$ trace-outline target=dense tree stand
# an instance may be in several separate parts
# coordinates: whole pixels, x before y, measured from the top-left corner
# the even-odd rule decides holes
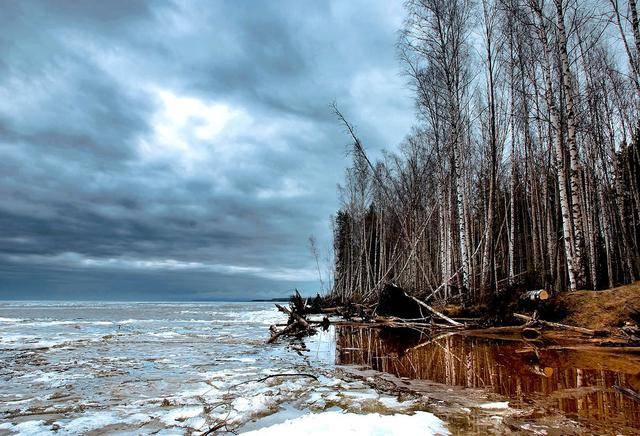
[[[409,0],[408,13],[397,48],[415,94],[418,122],[395,153],[386,153],[380,161],[372,161],[345,115],[333,108],[353,141],[353,161],[339,190],[342,206],[333,219],[335,263],[333,296],[343,303],[375,303],[387,282],[392,282],[426,303],[440,301],[469,306],[492,303],[498,298],[540,289],[555,293],[568,290],[608,288],[640,278],[640,71],[638,51],[640,40],[635,1],[584,2],[560,0]],[[616,59],[616,51],[626,55]]]

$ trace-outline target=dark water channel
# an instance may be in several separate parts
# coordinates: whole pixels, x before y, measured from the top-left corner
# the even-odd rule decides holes
[[[509,407],[531,410],[540,417],[546,414],[560,414],[598,433],[640,434],[640,402],[619,390],[616,386],[640,391],[640,355],[589,346],[561,346],[552,342],[531,342],[509,338],[499,339],[455,334],[432,339],[410,330],[361,328],[348,326],[336,328],[336,362],[345,365],[361,365],[399,377],[431,381],[447,385],[487,390],[508,398]]]

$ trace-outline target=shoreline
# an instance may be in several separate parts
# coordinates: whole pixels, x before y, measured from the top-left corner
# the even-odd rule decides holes
[[[502,335],[489,337],[470,332],[453,332],[428,349],[422,343],[394,353],[397,364],[385,367],[376,351],[369,362],[350,361],[338,366],[338,371],[362,381],[384,393],[397,396],[412,395],[422,401],[426,410],[444,420],[452,434],[470,434],[502,433],[515,430],[525,432],[535,428],[570,434],[599,433],[635,434],[640,426],[637,416],[640,405],[611,386],[606,386],[606,380],[624,381],[640,387],[640,348],[632,351],[607,347],[597,347],[582,344],[580,339],[560,345],[554,343],[566,339],[559,335],[551,335],[543,340],[533,342],[513,337],[509,339]],[[368,350],[380,350],[384,348],[374,339]],[[363,344],[371,343],[371,337],[364,333]],[[487,352],[491,357],[489,361],[482,361]],[[347,350],[355,348],[349,344]],[[513,387],[507,389],[503,383]],[[365,349],[362,353],[371,353]]]
[[[601,434],[633,434],[640,429],[640,345],[630,329],[635,322],[636,305],[640,298],[640,281],[606,291],[579,291],[557,294],[536,306],[528,315],[513,313],[509,319],[520,322],[516,325],[483,324],[479,318],[455,316],[456,307],[437,307],[427,319],[408,319],[367,313],[366,306],[354,304],[321,309],[317,314],[301,314],[294,298],[288,309],[277,305],[279,310],[289,315],[289,323],[276,326],[284,329],[299,325],[292,333],[295,341],[304,341],[306,335],[327,326],[336,329],[336,361],[338,372],[366,383],[381,392],[392,395],[412,395],[424,402],[424,409],[444,420],[453,434],[546,430],[570,434],[593,432]],[[446,319],[462,324],[452,326]],[[302,320],[309,326],[301,327]]]
[[[395,415],[410,416],[409,422],[430,422],[428,413],[440,419],[452,434],[504,433],[516,429],[524,433],[536,428],[556,428],[562,421],[564,434],[577,434],[588,425],[572,426],[573,417],[546,411],[560,405],[586,413],[607,413],[608,421],[640,417],[637,403],[611,386],[635,382],[634,375],[640,373],[637,356],[610,348],[592,349],[580,344],[557,344],[566,334],[543,328],[543,340],[523,341],[517,332],[498,331],[491,339],[476,331],[449,331],[430,337],[430,330],[338,321],[312,337],[295,338],[266,346],[268,324],[286,323],[286,317],[271,304],[217,304],[170,307],[163,304],[107,308],[98,304],[71,312],[60,311],[55,304],[48,309],[41,307],[5,308],[0,317],[10,314],[3,322],[0,352],[5,359],[21,356],[5,373],[6,382],[13,394],[3,411],[0,430],[50,432],[52,428],[126,431],[139,427],[142,434],[163,429],[200,434],[228,416],[241,431],[272,427],[289,419],[299,426],[314,425],[333,417],[334,410],[361,421],[355,414],[398,424],[408,422]],[[262,378],[283,373],[309,373],[318,376],[318,381],[304,377]],[[117,330],[117,319],[131,318],[130,328]],[[59,385],[73,394],[61,397]],[[520,384],[521,397],[512,393]],[[322,416],[301,418],[309,413]]]
[[[276,342],[280,336],[302,337],[313,334],[319,328],[326,329],[328,325],[345,325],[420,329],[433,336],[448,332],[478,331],[491,334],[497,331],[518,333],[525,339],[533,340],[541,337],[548,331],[562,331],[568,339],[609,347],[640,347],[640,280],[631,284],[602,291],[577,291],[552,294],[545,291],[533,291],[512,295],[510,301],[499,308],[488,306],[476,306],[469,308],[459,305],[431,305],[405,293],[402,289],[394,285],[387,285],[376,303],[370,305],[348,302],[337,306],[331,297],[317,297],[312,301],[303,298],[297,293],[291,297],[289,307],[275,304],[276,308],[288,317],[287,323],[270,326],[271,336],[268,342]]]

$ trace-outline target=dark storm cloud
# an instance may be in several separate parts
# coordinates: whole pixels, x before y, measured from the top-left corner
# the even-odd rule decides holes
[[[277,1],[151,2],[120,1],[102,2],[8,2],[0,15],[0,222],[0,298],[232,298],[240,296],[280,294],[297,285],[309,291],[316,287],[314,263],[307,249],[307,237],[314,233],[324,249],[330,244],[329,216],[338,206],[335,189],[346,163],[344,147],[349,141],[330,113],[328,104],[336,100],[353,121],[373,154],[402,140],[412,119],[411,98],[403,85],[392,47],[403,15],[399,3],[336,1],[328,2]]]

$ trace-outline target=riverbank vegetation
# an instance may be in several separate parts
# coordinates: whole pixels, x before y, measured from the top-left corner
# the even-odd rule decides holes
[[[417,123],[396,151],[385,152],[378,160],[371,159],[347,115],[334,108],[352,140],[352,162],[339,189],[342,206],[333,219],[335,266],[332,297],[341,303],[376,303],[386,284],[392,282],[419,299],[468,306],[495,303],[528,290],[543,289],[553,293],[569,290],[609,288],[637,280],[640,274],[640,31],[635,0],[581,1],[567,0],[408,0],[407,17],[398,39],[398,53],[410,85],[415,91]]]

